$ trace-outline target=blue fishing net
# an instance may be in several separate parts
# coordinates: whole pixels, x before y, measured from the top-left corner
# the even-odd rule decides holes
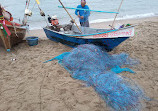
[[[96,91],[108,105],[112,107],[115,111],[138,111],[140,110],[142,106],[141,103],[141,99],[142,99],[144,95],[142,90],[132,81],[126,78],[122,78],[121,76],[117,75],[113,72],[108,72],[104,74],[97,75],[96,80],[92,85]]]
[[[105,51],[99,47],[94,45],[88,44],[84,44],[86,45],[81,45],[76,48],[74,48],[71,52],[67,52],[60,55],[48,61],[55,60],[53,59],[59,60],[59,62],[64,68],[68,70],[73,78],[84,81],[87,85],[88,86],[92,86],[95,90],[100,96],[113,110],[118,111],[139,111],[141,108],[141,102],[144,97],[144,94],[140,87],[133,81],[129,79],[119,75],[116,73],[120,73],[123,71],[127,71],[133,73],[135,72],[128,68],[121,68],[124,66],[133,66],[139,63],[137,60],[130,58],[128,54],[124,53],[112,55],[109,54]]]

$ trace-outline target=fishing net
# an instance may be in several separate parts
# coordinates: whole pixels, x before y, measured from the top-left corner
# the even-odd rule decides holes
[[[141,102],[144,96],[144,94],[140,87],[133,81],[117,74],[123,71],[127,71],[133,73],[134,73],[131,69],[127,68],[122,68],[120,67],[127,66],[133,66],[139,63],[136,59],[133,59],[128,56],[128,54],[124,53],[119,54],[111,55],[106,52],[99,47],[94,45],[88,44],[84,44],[86,45],[81,45],[76,48],[74,48],[71,52],[67,52],[60,55],[53,59],[51,60],[57,59],[62,66],[69,71],[72,77],[76,79],[84,81],[87,85],[88,86],[92,86],[95,90],[100,96],[113,110],[122,111],[138,111],[141,107]]]

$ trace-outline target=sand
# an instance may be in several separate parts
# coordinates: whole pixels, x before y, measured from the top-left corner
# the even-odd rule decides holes
[[[40,36],[39,45],[31,47],[27,45],[25,41],[14,47],[10,53],[6,52],[1,46],[0,49],[0,111],[109,111],[109,107],[105,103],[97,94],[91,87],[86,87],[81,81],[75,80],[71,78],[69,73],[65,69],[59,65],[57,61],[53,61],[46,64],[42,63],[64,52],[70,51],[71,48],[61,44],[46,39],[45,34],[40,30],[32,30],[27,36]],[[136,58],[140,60],[140,64],[136,67],[131,68],[137,73],[133,74],[125,72],[120,74],[135,80],[139,84],[147,95],[153,99],[158,100],[158,21],[158,17],[153,18],[149,18],[134,20],[125,20],[124,23],[128,23],[137,24],[136,29],[137,34],[134,37],[127,40],[120,45],[111,52],[110,53],[114,54],[123,52],[128,53],[131,57]],[[158,102],[154,101],[144,101],[144,105],[143,111],[158,111]],[[91,24],[92,27],[101,28],[109,24],[110,23],[100,23],[96,24]],[[118,21],[121,23],[124,21]]]

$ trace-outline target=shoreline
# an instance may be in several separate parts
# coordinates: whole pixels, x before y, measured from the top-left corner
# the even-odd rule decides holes
[[[125,24],[129,24],[127,23],[132,24],[137,24],[142,23],[147,21],[151,21],[156,22],[154,21],[158,22],[157,21],[158,16],[153,16],[155,17],[151,17],[137,18],[128,19],[120,20],[116,20],[115,23],[116,27],[118,23],[120,25]],[[101,28],[105,27],[105,24],[109,24],[110,25],[111,25],[113,21],[107,21],[107,22],[93,23],[91,25],[92,27]],[[107,25],[106,25],[106,28],[111,28]]]
[[[145,21],[154,20],[156,18],[158,18],[158,14],[157,16],[145,17],[135,18],[131,18],[118,20],[116,18],[116,22],[126,21],[130,20],[131,21],[137,21],[141,20],[142,23],[145,19]],[[96,22],[92,23],[91,22],[90,20],[90,25],[96,24],[107,23],[111,23],[114,21],[112,20],[109,21],[99,22],[94,23]],[[42,27],[41,28],[37,28],[33,29],[33,28],[29,30],[31,31],[40,30],[44,29]],[[142,22],[142,20],[143,20],[143,21]],[[78,25],[79,25],[79,24],[78,23]]]

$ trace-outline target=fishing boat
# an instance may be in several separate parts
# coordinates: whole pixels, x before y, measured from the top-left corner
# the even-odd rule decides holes
[[[29,5],[29,2],[31,1],[26,0],[26,4],[24,18],[22,23],[15,23],[13,20],[12,14],[4,9],[1,5],[0,8],[0,46],[6,47],[4,48],[8,51],[10,51],[11,48],[16,45],[22,42],[26,34],[26,31],[28,27],[27,22],[27,17],[32,15],[32,12],[28,9]]]
[[[85,9],[81,9],[75,8],[65,7],[60,0],[58,1],[63,5],[58,7],[60,8],[64,8],[65,10],[73,21],[71,25],[69,24],[62,26],[59,27],[60,29],[61,27],[64,29],[64,27],[69,26],[70,26],[69,30],[61,30],[56,30],[56,28],[51,28],[54,26],[47,26],[43,28],[45,33],[47,37],[48,38],[53,41],[60,42],[64,44],[69,46],[74,47],[77,45],[84,44],[94,44],[102,46],[107,50],[110,51],[120,44],[121,43],[129,38],[134,36],[134,26],[130,25],[121,25],[120,27],[116,28],[112,27],[108,29],[98,29],[86,27],[81,27],[77,26],[77,25],[72,17],[67,10],[68,9],[83,10],[88,11]],[[123,2],[121,2],[118,12],[100,11],[96,11],[97,12],[114,13],[116,13],[113,24],[111,25],[113,26],[118,13],[121,7],[122,3]],[[96,10],[88,10],[90,11],[94,11]],[[75,26],[74,24],[75,22]]]
[[[52,28],[48,27],[43,28],[45,32],[47,37],[51,40],[58,42],[60,42],[64,44],[69,46],[74,47],[77,45],[84,44],[93,44],[97,45],[102,46],[107,50],[110,51],[120,44],[121,43],[130,37],[133,37],[134,35],[134,26],[130,26],[122,28],[116,29],[110,30],[112,29],[97,29],[85,27],[80,27],[84,33],[80,34],[80,33],[76,31],[76,27],[74,26],[75,27],[71,29],[73,30],[67,31],[58,31],[60,32],[50,29]]]
[[[23,38],[24,39],[26,32],[26,28],[24,27],[19,27],[15,26],[17,27],[7,25],[8,28],[11,33],[10,37],[8,38],[5,37],[3,33],[2,36],[4,37],[1,37],[0,42],[1,45],[5,46],[6,49],[12,49],[10,48],[16,45],[21,42],[22,42]],[[4,30],[0,29],[2,33],[2,31]],[[16,29],[16,33],[15,31]]]

